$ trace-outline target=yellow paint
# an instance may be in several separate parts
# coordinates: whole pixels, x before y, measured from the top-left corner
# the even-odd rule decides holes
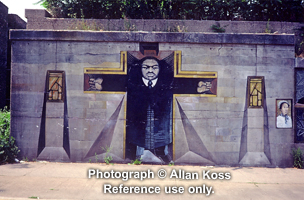
[[[124,94],[127,92],[116,92],[102,91],[84,91],[84,93],[89,93],[89,94],[93,93],[102,94]]]
[[[103,63],[101,67],[93,68],[84,68],[84,73],[87,74],[109,74],[122,75],[126,75],[127,73],[127,53],[126,51],[122,51],[120,57],[120,65],[116,65],[118,64],[116,63],[107,62]],[[107,67],[102,67],[102,66],[106,66]],[[117,66],[119,67],[114,67]]]
[[[120,55],[120,67],[114,67],[118,65],[115,63],[104,62],[102,67],[94,68],[84,68],[84,74],[106,74],[127,75],[127,51],[122,51]],[[177,78],[217,78],[217,72],[190,71],[181,71],[181,51],[174,51],[174,77]],[[176,97],[217,97],[213,94],[173,94],[173,109],[172,113],[173,117],[172,130],[173,156],[173,160],[175,160],[175,125],[176,103]],[[125,150],[126,146],[126,117],[127,109],[126,98],[124,101],[124,114],[125,123],[124,121],[123,144],[123,159],[125,159],[126,154]],[[98,91],[84,91],[84,93],[112,94],[126,94],[126,92],[120,92]]]
[[[177,78],[217,78],[217,72],[213,72],[199,71],[182,71],[181,68],[181,51],[174,51],[174,77]]]
[[[126,141],[126,119],[127,121],[126,116],[127,105],[126,102],[127,102],[126,99],[127,98],[125,95],[124,104],[124,125],[123,140],[123,159],[125,159],[125,155]]]

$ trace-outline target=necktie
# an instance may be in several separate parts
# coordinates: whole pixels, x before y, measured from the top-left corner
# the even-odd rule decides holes
[[[148,85],[149,89],[153,88],[152,87],[152,82],[153,81],[149,80]]]

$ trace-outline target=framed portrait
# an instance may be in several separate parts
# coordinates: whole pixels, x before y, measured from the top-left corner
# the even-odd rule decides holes
[[[276,99],[276,128],[293,128],[292,110],[292,99]]]

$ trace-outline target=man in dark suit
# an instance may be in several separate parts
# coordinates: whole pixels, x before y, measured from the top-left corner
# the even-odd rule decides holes
[[[133,152],[128,154],[134,154],[134,150],[136,153],[136,158],[139,159],[143,154],[145,150],[149,150],[156,156],[166,163],[171,162],[171,157],[169,153],[168,147],[172,142],[172,86],[173,76],[169,69],[168,64],[165,62],[160,61],[156,58],[151,56],[152,57],[145,57],[136,64],[133,65],[133,70],[130,71],[130,76],[128,82],[127,119],[127,144]]]

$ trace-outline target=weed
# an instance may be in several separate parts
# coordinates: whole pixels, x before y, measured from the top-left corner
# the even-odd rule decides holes
[[[96,151],[95,153],[95,160],[96,164],[98,161],[98,157]]]
[[[40,198],[36,196],[32,196],[27,198],[34,199],[38,199]]]
[[[104,160],[107,165],[111,163],[110,162],[113,160],[112,156],[108,156],[108,154],[111,150],[111,148],[106,146],[107,147],[102,147],[101,146],[102,150],[106,151],[106,153],[104,159]]]
[[[26,162],[30,161],[29,160],[27,157],[23,157],[23,159],[22,160]]]
[[[177,25],[169,26],[167,24],[166,30],[165,28],[164,32],[187,32],[187,27],[186,27],[183,25],[179,25],[175,24]]]
[[[298,149],[294,149],[293,147],[292,151],[293,161],[293,166],[297,168],[302,169],[304,167],[303,154],[301,148],[300,150],[300,146]]]
[[[142,161],[137,159],[133,161],[132,159],[131,163],[128,164],[135,165],[139,165],[143,162]]]
[[[266,25],[265,33],[271,33],[271,31],[269,23],[270,19],[268,19],[268,21]]]
[[[221,27],[219,22],[216,22],[216,24],[212,25],[211,28],[213,32],[220,33],[224,33],[226,31],[225,28],[225,27],[229,26],[227,25],[223,27]]]
[[[125,31],[136,31],[136,25],[132,24],[131,23],[130,19],[124,18],[124,25]]]
[[[91,163],[91,159],[89,159],[89,163]]]
[[[75,19],[76,20],[69,28],[69,29],[76,30],[85,30],[90,31],[88,30],[95,31],[103,31],[103,26],[101,25],[97,25],[95,20],[90,23],[89,22],[89,21],[84,19],[84,16],[82,8],[81,10],[81,20],[77,19],[76,13],[72,14],[74,15],[69,15],[70,17]]]
[[[169,163],[168,166],[174,166],[174,162],[173,161]]]
[[[103,31],[103,27],[99,25],[97,25],[95,21],[94,21],[90,23],[86,20],[84,19],[78,20],[77,18],[77,21],[73,23],[72,24],[69,28],[69,29],[76,30],[84,30],[91,31],[89,30],[94,31]]]

